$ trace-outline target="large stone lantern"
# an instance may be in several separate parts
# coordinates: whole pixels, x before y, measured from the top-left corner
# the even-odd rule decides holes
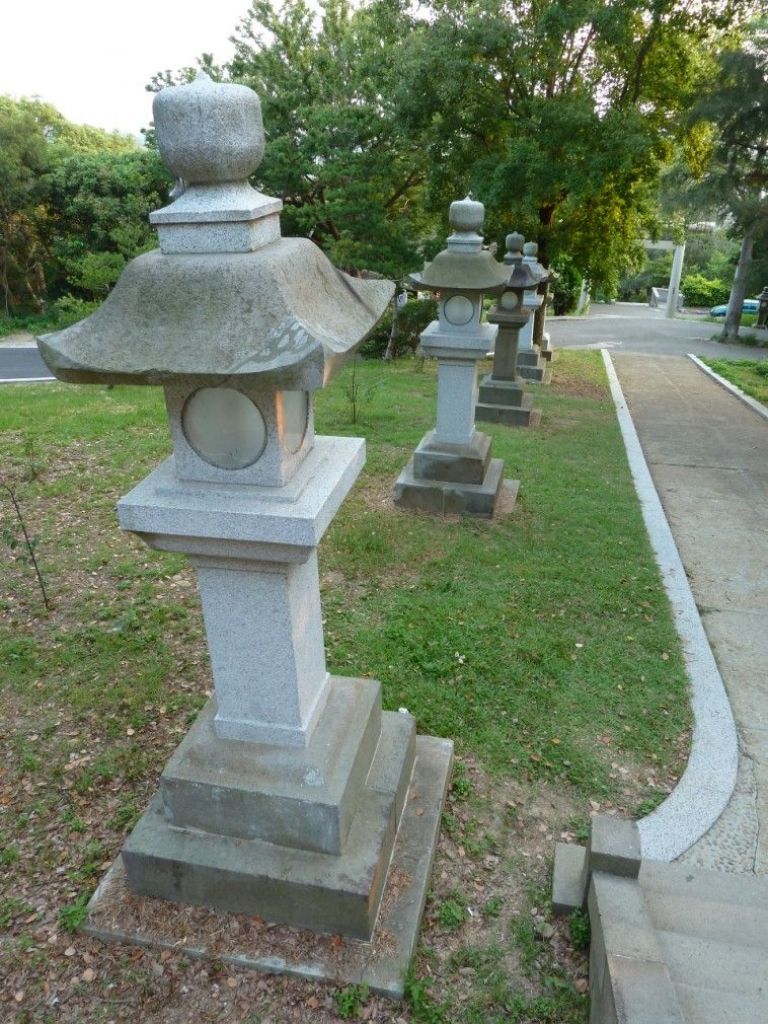
[[[388,281],[353,279],[337,271],[310,240],[280,238],[280,201],[255,192],[246,179],[261,161],[264,145],[259,99],[250,89],[199,76],[193,84],[165,89],[154,98],[154,115],[160,154],[181,183],[181,195],[153,215],[161,247],[131,262],[106,302],[94,315],[66,330],[40,339],[40,349],[51,371],[63,381],[160,385],[164,389],[174,453],[118,503],[120,524],[157,549],[187,553],[198,574],[215,693],[161,774],[159,792],[123,847],[122,862],[134,893],[250,914],[315,930],[368,940],[374,928],[395,844],[406,828],[423,854],[409,895],[415,910],[404,929],[413,948],[451,757],[451,743],[417,736],[410,715],[382,712],[378,681],[333,677],[326,670],[317,560],[317,545],[365,462],[363,439],[315,436],[311,400],[384,313],[394,289]],[[412,784],[435,811],[416,820],[406,798]]]
[[[420,335],[422,351],[438,360],[438,387],[436,427],[424,436],[395,485],[395,502],[401,506],[445,513],[450,512],[492,516],[503,479],[503,461],[490,457],[491,439],[475,429],[475,407],[477,400],[477,363],[494,347],[498,326],[483,322],[483,293],[501,293],[509,280],[509,269],[495,261],[489,251],[484,249],[480,232],[484,217],[484,206],[468,197],[451,204],[449,218],[453,230],[446,247],[421,273],[410,274],[409,281],[417,290],[436,293],[438,304],[438,321],[432,321]]]
[[[500,422],[513,426],[536,426],[541,420],[540,411],[533,408],[533,396],[524,392],[517,375],[517,368],[519,333],[530,321],[532,309],[524,300],[532,289],[538,284],[539,278],[523,259],[520,249],[524,241],[523,235],[512,233],[507,236],[504,262],[511,271],[505,288],[487,317],[489,322],[498,326],[492,371],[482,380],[479,390],[479,400],[475,411],[476,419],[488,422]]]

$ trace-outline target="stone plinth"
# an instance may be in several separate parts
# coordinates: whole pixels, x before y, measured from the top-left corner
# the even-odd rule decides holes
[[[343,742],[341,727],[356,715],[359,704],[379,703],[378,684],[365,680],[334,679],[323,722],[316,728],[326,740],[292,759],[268,745],[219,740],[212,727],[215,706],[205,709],[199,729],[177,751],[164,774],[163,786],[123,847],[122,856],[130,885],[136,894],[260,916],[268,920],[368,940],[373,930],[415,762],[415,726],[411,716],[389,712],[369,730],[357,730],[356,743]],[[344,763],[338,766],[335,744],[344,749]],[[265,833],[269,838],[256,835],[241,836],[243,831]],[[228,766],[217,780],[219,765]],[[306,848],[311,842],[326,849]],[[231,773],[238,764],[243,774]],[[204,813],[210,807],[212,821]]]
[[[542,358],[541,354],[534,348],[531,352],[520,352],[518,356],[517,367],[517,373],[520,378],[528,381],[547,384],[551,379],[551,371],[546,364],[546,360]]]
[[[394,492],[395,504],[405,508],[420,509],[441,514],[463,514],[489,518],[493,514],[503,482],[503,461],[490,457],[491,439],[475,429],[475,410],[477,398],[477,362],[494,343],[497,327],[486,324],[480,325],[474,337],[452,335],[433,321],[421,335],[424,353],[438,358],[438,405],[435,429],[427,433],[419,444],[412,458],[397,479]]]
[[[532,427],[540,424],[541,412],[533,408],[533,398],[525,393],[517,378],[517,369],[519,334],[530,321],[528,315],[519,311],[510,313],[504,309],[505,301],[513,310],[519,306],[519,297],[513,293],[504,293],[495,307],[488,313],[488,321],[498,326],[492,373],[485,376],[479,389],[479,400],[475,407],[475,419],[484,422],[504,423],[509,426]]]

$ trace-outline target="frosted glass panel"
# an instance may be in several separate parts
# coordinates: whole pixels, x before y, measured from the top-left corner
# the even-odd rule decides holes
[[[288,452],[295,453],[301,446],[306,432],[308,417],[308,394],[303,391],[283,391],[282,396],[283,434],[285,446]]]
[[[261,412],[251,400],[241,392],[231,388],[202,388],[193,394],[185,404],[182,414],[182,427],[188,443],[203,460],[220,468],[233,470],[244,468],[254,463],[261,455],[265,447],[267,438],[266,426]]]

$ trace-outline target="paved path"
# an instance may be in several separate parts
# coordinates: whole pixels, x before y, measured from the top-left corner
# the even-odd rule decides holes
[[[547,317],[547,325],[554,348],[608,348],[613,356],[627,352],[651,355],[671,354],[684,355],[689,352],[712,358],[739,359],[757,359],[768,358],[768,350],[738,345],[724,345],[712,339],[721,331],[719,325],[700,318],[687,319],[681,318],[667,319],[663,312],[638,303],[616,303],[612,304],[592,304],[589,317]]]
[[[741,747],[737,790],[719,821],[683,858],[688,864],[731,871],[768,873],[768,421],[738,401],[684,357],[621,354],[613,350],[614,362],[644,453],[671,527],[733,708]]]

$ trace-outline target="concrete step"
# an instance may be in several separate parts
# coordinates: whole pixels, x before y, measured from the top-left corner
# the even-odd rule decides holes
[[[676,932],[657,931],[657,937],[664,961],[668,968],[674,984],[711,992],[737,994],[752,999],[762,996],[764,1000],[762,1024],[768,1019],[768,948],[763,944],[755,946],[739,945]],[[729,1017],[735,1024],[737,1018]]]

